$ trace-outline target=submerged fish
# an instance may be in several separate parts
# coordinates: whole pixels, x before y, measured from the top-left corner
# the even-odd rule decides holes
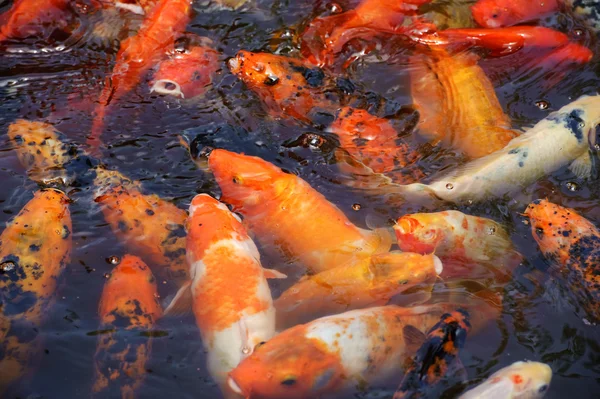
[[[425,56],[413,57],[413,64],[410,69],[411,73],[411,92],[415,106],[419,113],[418,134],[435,143],[441,142],[445,147],[456,149],[471,158],[478,158],[502,149],[513,139],[518,136],[517,132],[510,130],[511,122],[501,107],[491,82],[477,62],[479,57],[468,53],[452,55],[444,51],[436,50]]]
[[[152,341],[148,333],[163,313],[159,303],[155,278],[149,268],[137,256],[125,255],[113,270],[103,289],[99,307],[99,313],[101,322],[96,353],[94,357],[95,379],[92,389],[94,397],[111,397],[134,398],[135,392],[142,383],[146,372],[146,364],[152,352]]]
[[[49,312],[55,298],[58,282],[69,261],[72,244],[71,232],[72,228],[67,196],[58,190],[48,189],[36,192],[33,197],[7,226],[0,236],[0,393],[34,367],[36,357],[41,347],[41,339],[38,335],[40,326]]]
[[[501,198],[511,195],[529,186],[538,180],[565,166],[569,166],[574,173],[581,177],[589,177],[595,174],[594,165],[596,154],[596,132],[600,119],[600,96],[583,96],[546,117],[525,133],[509,142],[506,147],[484,157],[471,161],[436,179],[427,185],[418,183],[398,187],[398,194],[407,196],[428,197],[432,194],[441,199],[452,202],[482,201],[494,197]]]
[[[183,44],[181,48],[176,48],[170,56],[159,64],[158,69],[154,74],[151,84],[151,92],[189,99],[203,94],[212,80],[213,75],[219,67],[219,53],[205,43],[209,40],[193,36],[190,40],[189,35],[184,39],[190,42]]]
[[[206,194],[200,194],[193,198],[190,207],[190,216],[187,222],[187,259],[190,266],[191,288],[191,295],[193,299],[193,310],[202,338],[203,344],[208,353],[207,366],[212,377],[219,385],[225,397],[234,397],[227,384],[227,374],[237,366],[242,359],[251,354],[256,346],[270,339],[275,335],[275,309],[272,302],[271,294],[266,278],[285,277],[278,272],[262,269],[258,250],[237,216],[223,204]],[[186,291],[180,291],[179,296],[184,295]]]
[[[523,214],[530,219],[532,234],[545,257],[550,261],[557,264],[561,272],[566,278],[566,283],[569,287],[589,316],[595,320],[600,320],[600,308],[597,303],[600,298],[600,230],[592,223],[571,209],[562,207],[545,200],[538,200],[531,203]]]
[[[441,315],[441,320],[430,329],[424,342],[415,355],[412,366],[408,369],[401,383],[392,399],[402,399],[422,397],[424,390],[429,386],[437,384],[448,373],[449,369],[460,364],[458,353],[463,346],[471,327],[469,320],[469,315],[465,310],[460,309]]]
[[[424,331],[439,318],[440,313],[434,314],[434,307],[403,308],[394,306],[386,306],[354,311],[326,317],[284,331],[256,349],[252,355],[245,359],[230,373],[229,384],[233,390],[246,398],[281,399],[315,398],[336,392],[349,392],[359,389],[365,389],[370,385],[384,380],[400,371],[405,360],[412,356],[425,339]]]
[[[490,376],[487,380],[476,387],[462,394],[458,399],[540,399],[547,393],[552,376],[552,371],[549,366],[543,363],[526,361],[519,361],[499,370]]]
[[[147,17],[136,35],[132,36],[121,42],[121,46],[111,75],[107,77],[96,107],[91,133],[87,141],[94,156],[99,151],[100,143],[100,137],[103,131],[107,109],[111,103],[117,102],[137,85],[148,71],[169,52],[173,49],[177,37],[182,33],[190,19],[191,5],[190,0],[159,0]]]
[[[10,39],[23,39],[30,36],[37,36],[44,32],[51,33],[48,29],[48,25],[53,29],[62,29],[67,27],[69,23],[69,14],[68,9],[70,0],[15,0],[10,9],[0,16],[0,42]]]
[[[372,231],[360,229],[350,222],[343,212],[298,176],[283,171],[274,165],[259,158],[231,152],[215,148],[208,157],[209,167],[222,191],[222,201],[231,204],[236,212],[241,213],[244,217],[244,222],[264,246],[278,249],[291,260],[299,260],[312,272],[316,273],[339,266],[353,263],[377,253],[387,252],[391,245],[391,238],[388,232],[383,229]]]
[[[491,273],[505,280],[511,274],[513,269],[520,263],[521,257],[514,247],[511,239],[505,228],[500,224],[490,219],[465,214],[458,211],[450,211],[410,214],[399,218],[394,228],[400,249],[404,251],[415,252],[425,254],[434,253],[441,258],[445,266],[442,278],[452,277],[475,278]],[[467,270],[458,269],[462,264]]]
[[[430,289],[433,282],[443,269],[442,262],[434,255],[422,255],[411,253],[390,252],[374,255],[357,264],[336,267],[302,279],[284,292],[275,302],[278,330],[310,321],[316,318],[355,309],[384,305],[394,296],[417,286]]]
[[[472,7],[472,15],[477,24],[486,28],[496,28],[510,26],[538,19],[547,14],[558,11],[560,3],[559,0],[478,0]]]
[[[185,239],[186,235],[184,226],[187,215],[185,211],[154,194],[150,195],[143,194],[140,183],[129,179],[118,172],[99,168],[95,171],[97,175],[94,183],[97,187],[94,201],[98,203],[106,221],[111,227],[114,233],[130,252],[141,257],[154,268],[154,273],[162,278],[173,279],[180,283],[187,280],[188,272],[185,257]]]

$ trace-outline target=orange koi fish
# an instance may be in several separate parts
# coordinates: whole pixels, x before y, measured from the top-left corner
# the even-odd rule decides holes
[[[72,147],[66,144],[62,139],[62,135],[51,125],[46,123],[29,121],[20,119],[9,125],[8,130],[8,136],[12,142],[16,151],[17,156],[21,164],[27,171],[29,178],[39,183],[47,184],[54,181],[59,180],[63,182],[67,180],[66,174],[64,166],[70,162],[73,158],[75,153]]]
[[[471,327],[469,320],[469,315],[465,310],[459,309],[441,316],[441,320],[428,331],[427,338],[414,357],[412,365],[405,374],[403,379],[392,399],[403,399],[420,397],[426,388],[439,382],[443,376],[447,374],[450,367],[460,363],[458,352],[463,346]]]
[[[140,183],[130,180],[116,171],[109,171],[102,169],[97,169],[95,202],[99,204],[105,219],[119,240],[124,243],[128,250],[146,260],[150,265],[160,267],[154,271],[163,278],[174,279],[180,282],[187,280],[188,272],[185,257],[185,239],[186,235],[184,227],[187,213],[173,204],[162,199],[156,195],[146,195],[142,193]]]
[[[599,263],[600,254],[598,243],[600,243],[600,230],[589,221],[571,209],[562,207],[545,200],[538,200],[530,203],[525,212],[531,223],[532,234],[546,258],[559,266],[561,273],[566,277],[566,281],[580,304],[589,316],[597,320],[600,319],[600,310],[598,303],[600,282]]]
[[[386,306],[352,311],[319,319],[284,331],[256,349],[253,354],[246,358],[229,375],[229,384],[233,390],[247,398],[286,398],[290,399],[315,398],[335,392],[347,392],[379,382],[399,372],[405,360],[414,353],[425,340],[424,330],[439,318],[440,313],[434,314],[433,307],[404,308],[393,306]]]
[[[435,279],[443,270],[442,263],[436,255],[421,255],[413,253],[389,252],[391,253],[378,254],[366,259],[358,264],[333,268],[314,275],[305,277],[284,292],[275,302],[278,329],[282,329],[310,321],[316,318],[351,310],[386,304],[393,296],[417,286],[421,286],[430,288]]]
[[[11,39],[23,39],[30,36],[38,36],[47,29],[51,28],[49,32],[54,29],[64,29],[69,25],[68,10],[70,0],[15,0],[11,8],[0,16],[0,42]]]
[[[219,385],[225,397],[236,397],[227,384],[227,375],[232,370],[261,343],[269,340],[275,333],[275,311],[266,278],[285,278],[281,273],[262,268],[258,250],[246,231],[238,216],[234,214],[223,204],[206,194],[200,194],[193,198],[189,211],[190,216],[187,222],[188,235],[187,240],[187,258],[190,265],[191,293],[193,300],[193,311],[202,336],[203,345],[208,352],[208,369],[213,378]],[[177,296],[183,295],[185,286]]]
[[[424,173],[413,165],[420,158],[420,154],[415,150],[410,148],[409,144],[398,138],[398,133],[387,119],[380,118],[370,114],[366,110],[344,107],[340,111],[336,119],[328,130],[337,135],[340,141],[340,147],[346,151],[355,159],[359,161],[374,172],[388,175],[395,183],[404,184],[417,181],[424,177]],[[344,163],[338,164],[343,168]]]
[[[199,45],[191,44],[184,48],[175,50],[168,59],[161,62],[151,84],[151,92],[185,98],[192,98],[200,95],[205,92],[207,87],[212,81],[212,76],[219,67],[219,53],[213,49],[205,45]],[[198,38],[197,41],[202,41],[202,38]]]
[[[334,105],[326,99],[323,90],[325,75],[322,70],[311,66],[302,61],[288,57],[265,53],[254,53],[246,51],[239,51],[236,56],[228,61],[229,70],[245,83],[247,87],[257,94],[267,109],[275,116],[282,117],[292,117],[302,121],[309,122],[308,116],[314,108],[335,109]]]
[[[519,135],[510,129],[512,123],[501,107],[491,82],[477,62],[477,57],[469,54],[458,54],[451,56],[444,51],[434,51],[430,56],[415,58],[420,60],[411,70],[411,91],[415,105],[420,115],[418,130],[419,134],[435,143],[442,142],[444,146],[454,148],[471,158],[478,158],[504,148],[508,142]]]
[[[100,142],[100,137],[102,133],[107,109],[110,104],[118,101],[138,84],[144,75],[162,58],[173,49],[176,38],[182,33],[190,19],[191,5],[190,0],[160,0],[152,9],[136,35],[132,36],[121,42],[121,46],[111,76],[107,77],[95,111],[95,115],[90,136],[87,141],[93,155],[99,150]]]
[[[244,222],[264,246],[278,249],[290,258],[300,260],[310,271],[315,273],[354,262],[377,253],[387,252],[392,244],[388,232],[383,230],[369,231],[363,230],[353,225],[340,210],[298,176],[284,172],[279,168],[259,158],[217,149],[210,153],[208,163],[223,194],[222,201],[231,204],[236,212],[240,212],[244,217]]]
[[[38,334],[38,329],[52,306],[56,293],[58,280],[69,262],[72,240],[71,236],[72,226],[68,205],[70,201],[64,193],[53,189],[47,189],[36,192],[33,197],[7,226],[0,236],[0,394],[11,384],[27,373],[29,369],[35,366],[37,356],[41,347],[41,338]]]
[[[476,387],[462,394],[458,399],[487,399],[492,398],[515,399],[540,399],[544,397],[548,390],[552,376],[552,371],[550,367],[543,363],[528,361],[519,361],[497,371],[493,374],[485,381]]]
[[[322,18],[318,18],[309,25],[303,34],[303,52],[312,63],[319,66],[324,66],[330,64],[332,60],[332,56],[340,52],[345,44],[354,39],[361,37],[374,37],[378,32],[391,33],[396,33],[401,30],[405,15],[414,15],[420,6],[432,0],[363,0],[355,9],[340,14]]]
[[[557,11],[560,3],[556,0],[479,0],[471,7],[473,18],[477,24],[485,28],[495,28],[511,26],[537,19],[547,14]]]
[[[425,254],[434,253],[440,257],[445,266],[442,278],[453,277],[465,277],[474,278],[481,274],[487,274],[491,272],[504,280],[521,261],[521,255],[515,250],[510,236],[501,224],[489,219],[464,214],[458,211],[451,211],[411,214],[399,218],[394,228],[400,250]],[[459,266],[466,264],[467,270],[463,269]]]
[[[152,342],[147,335],[155,323],[163,315],[158,299],[156,281],[148,266],[135,256],[125,255],[119,264],[113,270],[110,277],[105,283],[100,301],[99,312],[101,323],[101,329],[94,361],[95,365],[95,381],[91,390],[96,397],[111,397],[134,398],[135,392],[142,383],[146,372],[145,364],[150,357],[152,349]]]

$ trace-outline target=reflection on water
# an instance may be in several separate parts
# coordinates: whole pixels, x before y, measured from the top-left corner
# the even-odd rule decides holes
[[[154,94],[142,83],[110,111],[102,138],[108,146],[101,163],[143,183],[145,191],[173,201],[179,208],[186,209],[196,192],[219,196],[219,188],[208,172],[200,170],[180,143],[180,133],[196,138],[196,152],[207,146],[256,155],[302,177],[362,228],[387,225],[405,211],[386,199],[341,184],[348,178],[335,167],[337,138],[324,130],[331,120],[327,114],[317,116],[311,125],[270,117],[257,96],[228,71],[224,61],[242,49],[298,56],[296,34],[325,7],[324,2],[255,0],[235,12],[195,1],[195,15],[187,30],[212,39],[223,59],[210,90],[199,99],[183,100]],[[488,217],[504,224],[525,260],[514,273],[514,279],[501,290],[502,302],[499,318],[470,336],[461,355],[469,383],[482,381],[494,371],[519,359],[546,361],[555,373],[547,398],[562,398],[576,392],[581,399],[598,397],[600,390],[600,349],[597,326],[577,315],[564,286],[556,282],[520,214],[530,199],[544,198],[573,208],[595,223],[600,223],[599,191],[597,183],[583,181],[564,169],[539,182],[507,202],[493,202],[456,208],[466,213]],[[49,317],[39,332],[44,341],[39,366],[34,374],[12,388],[5,397],[81,398],[89,395],[93,379],[93,358],[100,329],[97,311],[102,288],[113,267],[112,257],[126,253],[92,200],[94,176],[85,161],[75,166],[77,176],[68,190],[73,227],[73,251]],[[74,144],[85,143],[92,121],[91,113],[106,73],[110,72],[115,52],[114,42],[103,40],[116,16],[82,16],[70,35],[52,33],[47,42],[29,39],[3,47],[0,57],[0,133],[17,118],[49,121]],[[523,68],[513,68],[518,54],[480,62],[495,86],[501,104],[516,128],[525,129],[582,94],[596,93],[600,83],[597,58],[559,79],[535,67],[535,61]],[[153,351],[138,397],[218,398],[220,392],[205,369],[205,356],[193,316],[160,319],[150,334],[153,338]],[[391,120],[398,132],[411,132],[416,114],[411,107],[408,58],[401,52],[387,58],[374,53],[352,64],[345,77],[352,82],[353,92],[344,100]],[[27,178],[5,133],[0,138],[0,223],[8,222],[30,200],[38,185]],[[418,163],[429,176],[457,162],[453,153],[425,144],[419,148],[424,156]],[[476,298],[479,284],[467,282],[451,289],[442,282],[435,285],[433,301],[442,301],[448,294],[458,301]],[[564,16],[541,21],[544,25],[585,35],[582,41],[597,50],[595,37],[579,22]],[[280,268],[289,275],[288,281],[270,280],[273,296],[278,296],[303,274],[300,269],[287,264]],[[464,390],[465,376],[450,376],[437,396],[449,398]],[[161,304],[169,303],[177,288],[173,281],[157,280]],[[389,397],[399,381],[390,381],[389,390],[375,389],[355,397]],[[495,312],[492,298],[478,298],[481,312]],[[264,256],[265,268],[280,264],[283,259]],[[133,18],[121,32],[121,38],[140,21]],[[436,1],[437,8],[457,3],[469,6],[470,2]],[[448,23],[446,14],[438,23]],[[8,9],[7,1],[0,11]]]

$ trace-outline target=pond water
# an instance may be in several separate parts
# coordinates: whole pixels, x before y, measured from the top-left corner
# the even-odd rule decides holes
[[[308,125],[269,116],[258,97],[227,69],[226,61],[240,50],[265,51],[294,56],[299,55],[295,33],[328,8],[327,2],[302,0],[276,1],[256,0],[235,11],[218,8],[208,2],[194,2],[194,15],[186,30],[210,38],[221,55],[221,65],[208,92],[200,98],[183,100],[151,94],[143,83],[111,108],[102,138],[106,144],[101,163],[143,183],[144,190],[172,201],[185,210],[196,193],[219,195],[219,186],[196,166],[178,138],[183,131],[205,134],[206,145],[259,156],[301,177],[343,211],[357,226],[389,225],[389,219],[397,219],[405,210],[341,184],[334,157],[335,141],[329,141],[322,124]],[[597,182],[580,180],[565,168],[538,182],[511,201],[493,201],[456,209],[469,214],[489,217],[505,225],[524,260],[504,289],[501,317],[468,339],[460,355],[467,377],[448,376],[445,392],[435,392],[435,397],[453,397],[468,385],[478,383],[501,367],[526,359],[549,363],[554,373],[547,399],[562,398],[575,393],[580,399],[600,397],[600,348],[598,327],[576,313],[563,286],[557,283],[521,215],[530,199],[544,198],[574,209],[599,226],[600,222],[600,192]],[[38,184],[28,179],[5,132],[10,124],[18,118],[50,122],[74,144],[84,143],[91,129],[93,103],[101,91],[101,83],[112,67],[116,51],[100,46],[86,34],[95,20],[83,18],[81,27],[71,35],[54,34],[45,43],[32,39],[10,43],[0,50],[0,179],[0,223],[8,222],[31,198]],[[99,325],[98,304],[106,276],[114,266],[107,259],[127,253],[91,199],[91,179],[84,172],[68,191],[73,222],[73,249],[69,266],[62,277],[55,304],[40,330],[44,347],[39,366],[5,393],[5,398],[89,398]],[[547,87],[548,73],[536,71],[534,63],[522,69],[510,68],[519,56],[510,56],[499,59],[483,59],[481,65],[491,78],[502,106],[516,129],[525,129],[582,94],[595,94],[600,86],[600,64],[596,55],[587,65],[572,69],[557,85]],[[220,393],[205,369],[206,358],[193,315],[159,320],[144,382],[137,397],[220,398]],[[375,53],[352,64],[344,75],[356,85],[355,101],[392,115],[396,126],[406,126],[405,120],[412,115],[408,56],[380,57]],[[597,55],[596,37],[579,22],[564,14],[539,21],[544,25],[568,32],[582,28],[584,40]],[[420,162],[428,175],[458,162],[454,153],[426,146],[427,154]],[[401,378],[352,397],[391,397]],[[302,275],[300,270],[289,275],[290,281],[269,282],[275,297]],[[161,303],[173,296],[177,288],[171,281],[158,280]],[[324,134],[326,144],[317,149],[301,140],[308,133]],[[435,1],[437,12],[469,5],[472,1]],[[284,260],[263,255],[264,267],[277,267]],[[3,1],[0,11],[8,10],[12,2]],[[339,2],[345,9],[356,2]],[[441,281],[435,289],[445,290]],[[218,134],[210,133],[223,124]]]

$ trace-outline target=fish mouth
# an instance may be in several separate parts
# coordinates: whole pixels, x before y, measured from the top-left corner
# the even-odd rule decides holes
[[[243,391],[237,383],[233,377],[229,376],[227,382],[230,389],[237,394],[240,395],[244,396],[245,395]]]
[[[151,92],[155,92],[161,94],[167,95],[171,95],[177,97],[185,98],[184,94],[181,89],[181,86],[175,81],[168,79],[160,79],[155,82],[151,88]]]
[[[232,74],[240,74],[243,66],[243,55],[238,53],[239,54],[234,57],[230,58],[227,62],[227,64]]]

